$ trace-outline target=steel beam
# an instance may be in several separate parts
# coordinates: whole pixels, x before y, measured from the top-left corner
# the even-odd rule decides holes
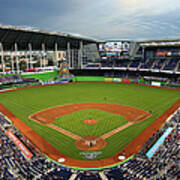
[[[3,45],[4,44],[0,43],[1,57],[1,61],[3,74],[5,74],[5,69],[6,69],[5,65],[4,56]]]

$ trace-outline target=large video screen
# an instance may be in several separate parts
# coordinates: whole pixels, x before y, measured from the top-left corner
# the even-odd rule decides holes
[[[99,46],[99,50],[101,51],[110,52],[117,52],[128,51],[129,49],[129,42],[108,42],[104,44],[100,44]]]
[[[99,49],[101,56],[112,57],[117,57],[128,56],[129,54],[129,42],[106,42],[105,44],[101,44],[99,45]]]

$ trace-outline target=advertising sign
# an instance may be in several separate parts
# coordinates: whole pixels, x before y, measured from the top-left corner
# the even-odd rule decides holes
[[[157,51],[156,55],[159,56],[166,56],[167,54],[167,52],[165,51]]]
[[[9,129],[7,132],[6,130],[6,133],[11,140],[16,144],[25,156],[29,159],[33,156],[32,154],[23,144]]]
[[[105,81],[108,82],[112,82],[113,80],[113,78],[105,78]]]
[[[167,52],[167,56],[172,56],[172,52],[168,51],[170,52]]]
[[[113,81],[116,82],[121,82],[123,80],[120,78],[114,78]]]
[[[130,79],[126,78],[123,78],[122,81],[122,83],[130,83]]]
[[[160,87],[161,85],[161,83],[159,82],[152,81],[151,84],[152,86],[156,86]]]
[[[165,132],[153,146],[146,154],[147,157],[150,158],[151,158],[161,145],[162,144],[163,144],[167,136],[172,132],[173,128],[171,127],[169,127]]]

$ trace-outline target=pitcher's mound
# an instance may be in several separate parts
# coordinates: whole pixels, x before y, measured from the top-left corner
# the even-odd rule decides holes
[[[76,147],[81,150],[90,151],[94,151],[99,150],[105,147],[106,145],[106,141],[103,139],[99,137],[93,136],[87,136],[89,137],[84,137],[80,140],[76,141]]]
[[[87,119],[89,120],[84,120],[84,123],[89,125],[93,125],[97,123],[97,120],[91,119]]]

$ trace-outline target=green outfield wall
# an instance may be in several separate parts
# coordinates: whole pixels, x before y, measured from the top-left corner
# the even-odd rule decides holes
[[[92,76],[77,76],[73,78],[73,81],[104,81],[104,77]]]
[[[94,76],[77,76],[73,78],[74,83],[76,81],[82,82],[80,81],[98,81],[96,82],[100,81],[103,82],[101,81],[110,82],[120,82],[123,80],[120,78],[114,78],[108,77]]]
[[[106,77],[98,76],[77,76],[73,78],[73,82],[81,82],[86,81],[86,82],[90,81],[95,82],[114,82],[121,83],[119,82],[126,83],[135,83],[147,85],[153,85],[151,84],[152,80],[150,81],[149,79],[148,81],[143,79],[144,78],[139,79],[123,78]],[[180,88],[180,85],[171,84],[167,84],[167,82],[160,81],[156,81],[154,80],[152,81],[158,82],[162,85],[161,86],[165,87]]]

